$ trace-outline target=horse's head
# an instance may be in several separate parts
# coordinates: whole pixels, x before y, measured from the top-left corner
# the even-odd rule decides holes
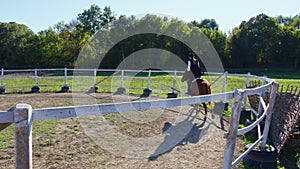
[[[193,75],[191,71],[189,71],[185,70],[183,75],[181,79],[181,82],[183,82],[187,80],[193,80]]]

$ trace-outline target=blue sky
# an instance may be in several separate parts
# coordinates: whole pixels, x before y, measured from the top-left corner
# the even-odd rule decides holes
[[[280,0],[226,0],[149,0],[83,0],[51,0],[46,1],[38,0],[2,0],[0,8],[0,22],[8,22],[12,21],[26,25],[35,32],[47,29],[52,26],[61,21],[67,23],[76,18],[78,14],[83,12],[84,9],[88,9],[92,4],[96,4],[102,9],[106,6],[110,6],[113,12],[118,16],[122,14],[127,15],[125,16],[150,13],[167,15],[179,18],[187,22],[194,20],[199,22],[206,18],[215,19],[219,26],[221,31],[227,32],[239,25],[244,20],[248,20],[249,18],[257,15],[263,13],[273,17],[278,15],[289,16],[294,16],[300,13],[300,0],[288,0],[284,1]]]

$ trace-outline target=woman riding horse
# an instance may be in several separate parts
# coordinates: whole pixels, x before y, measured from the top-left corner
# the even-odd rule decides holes
[[[194,53],[189,53],[188,58],[187,67],[187,71],[191,71],[194,77],[190,77],[190,78],[187,82],[188,87],[188,91],[187,91],[189,94],[191,85],[192,80],[194,80],[196,78],[200,78],[202,74],[202,72],[199,61],[197,59]]]
[[[198,78],[194,78],[194,76],[191,71],[188,71],[186,69],[181,79],[181,82],[187,81],[191,83],[189,93],[191,96],[195,96],[211,94],[211,91],[210,84],[206,79]],[[206,119],[207,112],[207,108],[206,103],[202,103],[205,111],[205,117]],[[195,105],[193,105],[197,112],[197,114],[200,110],[199,109],[199,104]],[[212,114],[212,110],[213,106],[212,102],[209,102],[210,106],[210,110]],[[214,117],[213,114],[212,117]]]

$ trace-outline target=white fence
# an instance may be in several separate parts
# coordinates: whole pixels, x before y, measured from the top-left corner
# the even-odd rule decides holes
[[[246,87],[249,83],[250,78],[255,78],[263,80],[263,85],[257,88],[251,89],[237,89],[233,92],[225,92],[228,74],[226,71],[224,74],[223,92],[217,94],[189,97],[152,100],[105,104],[80,106],[56,107],[52,108],[36,109],[32,110],[31,106],[26,104],[18,104],[10,110],[4,112],[0,112],[0,129],[4,128],[11,123],[15,123],[15,138],[16,160],[16,168],[32,168],[32,147],[31,138],[32,129],[31,125],[33,120],[41,120],[65,118],[103,114],[132,111],[145,110],[160,108],[164,108],[187,105],[205,102],[218,102],[233,99],[230,123],[226,135],[227,141],[224,154],[223,168],[226,169],[232,168],[253,148],[260,143],[263,149],[266,145],[266,140],[268,136],[268,132],[278,84],[273,80],[263,77],[259,77],[248,74],[245,75],[231,74],[231,76],[242,76],[246,77]],[[263,133],[260,133],[259,139],[244,153],[240,157],[233,161],[235,145],[237,136],[249,132],[265,118],[265,123]],[[238,129],[239,120],[241,109],[247,107],[246,102],[247,95],[253,95],[255,94],[261,95],[260,104],[258,112],[252,109],[251,109],[257,116],[257,120],[251,125],[242,129]],[[263,101],[263,96],[268,89],[270,89],[270,100],[268,104]],[[79,112],[86,112],[84,113],[77,113]]]
[[[0,93],[5,93],[5,89],[20,89],[37,87],[41,88],[46,87],[56,86],[62,88],[67,86],[70,87],[72,86],[70,80],[78,78],[87,77],[91,78],[91,82],[90,82],[88,87],[104,86],[106,85],[101,83],[104,82],[101,80],[97,82],[97,78],[98,74],[106,72],[110,76],[119,77],[120,83],[117,87],[122,87],[124,84],[124,78],[133,78],[145,80],[147,81],[147,85],[143,87],[150,88],[151,86],[151,76],[155,73],[166,73],[174,75],[173,82],[173,87],[175,87],[177,73],[183,73],[183,71],[165,70],[164,71],[160,70],[127,70],[105,69],[71,69],[67,68],[49,69],[35,69],[13,70],[7,70],[2,68],[0,75],[0,90],[1,88]],[[17,77],[21,79],[29,85],[26,86],[16,83],[5,84],[12,81],[16,79]],[[134,77],[130,75],[126,75],[126,73],[131,74],[145,73],[149,74],[145,77]],[[167,86],[163,86],[166,88],[159,88],[162,90],[171,89]],[[105,76],[104,74],[100,76]]]
[[[40,89],[47,92],[57,92],[59,91],[66,92],[70,89],[75,90],[81,87],[85,86],[85,88],[79,92],[91,90],[90,89],[94,88],[104,88],[110,87],[116,90],[119,88],[123,88],[137,90],[142,90],[146,88],[150,89],[159,90],[168,90],[176,93],[176,84],[178,81],[178,77],[182,75],[184,71],[164,70],[129,70],[107,69],[72,69],[68,68],[46,69],[35,69],[13,70],[7,70],[2,68],[0,75],[0,93],[8,93],[31,92],[39,92]],[[162,73],[169,74],[168,78],[169,78],[170,84],[163,84],[154,80],[153,80],[156,73]],[[145,82],[143,86],[138,87],[140,88],[132,88],[132,86],[125,86],[125,81],[129,79],[138,79]],[[213,75],[224,78],[224,82],[221,83],[223,87],[222,92],[226,91],[226,73],[222,73],[206,72],[206,74]],[[117,78],[119,84],[115,83],[107,84],[106,80],[110,78]],[[73,83],[77,79],[81,79],[77,81],[84,81],[84,83]],[[257,78],[253,76],[247,74],[247,79],[253,78]],[[231,76],[242,76],[237,74]],[[143,76],[138,75],[143,72]]]

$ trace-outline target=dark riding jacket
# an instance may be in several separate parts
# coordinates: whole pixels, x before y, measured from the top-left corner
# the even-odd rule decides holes
[[[191,59],[190,61],[189,59],[190,65],[190,72],[191,70],[195,78],[200,78],[202,74],[202,72],[201,68],[199,64],[199,62],[200,61],[196,60]]]

